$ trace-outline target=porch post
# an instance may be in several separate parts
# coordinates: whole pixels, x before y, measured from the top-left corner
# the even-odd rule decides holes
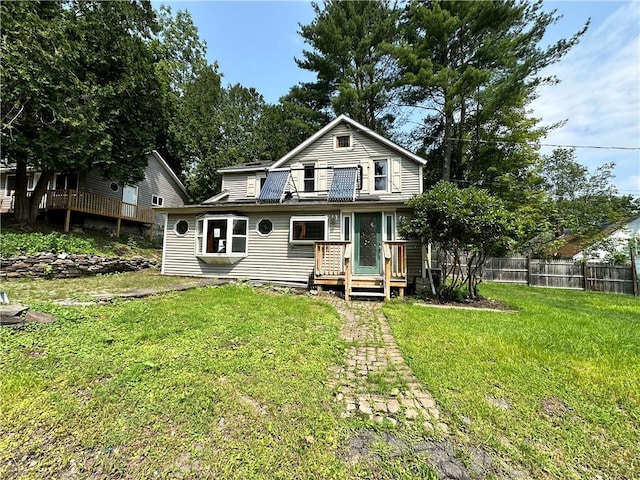
[[[391,253],[389,245],[383,242],[384,260],[384,291],[385,299],[390,300],[390,291],[391,269]]]
[[[64,228],[64,232],[67,233],[69,232],[70,228],[71,205],[71,195],[72,190],[67,190],[67,201],[65,219]]]
[[[345,246],[344,264],[345,274],[345,299],[348,303],[350,301],[351,291],[351,261],[350,263],[351,255],[351,245],[349,244]]]

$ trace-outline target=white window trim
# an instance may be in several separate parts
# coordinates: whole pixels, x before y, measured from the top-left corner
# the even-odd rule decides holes
[[[383,241],[396,241],[397,239],[396,230],[397,232],[397,223],[396,212],[392,211],[384,211],[383,214]],[[391,232],[391,240],[387,240],[388,235],[387,224],[387,217],[392,217],[391,226],[393,230]]]
[[[194,249],[195,255],[199,258],[208,263],[234,263],[248,256],[249,252],[249,218],[245,216],[231,215],[203,215],[196,218],[195,240]],[[201,245],[203,250],[206,248],[205,243],[207,236],[208,224],[210,220],[225,220],[227,224],[225,243],[228,247],[228,251],[224,253],[211,253],[199,251],[199,239],[202,239]],[[246,231],[245,235],[233,235],[233,220],[246,220]],[[243,237],[246,239],[244,252],[231,252],[233,241],[233,237]],[[202,221],[202,231],[198,233],[198,222]]]
[[[152,202],[151,200],[152,206],[159,206],[159,207],[164,205],[164,199],[162,196],[154,194],[152,194]],[[154,196],[156,200],[154,203]]]
[[[346,134],[342,133],[344,134],[337,134],[333,135],[332,140],[333,151],[350,151],[354,149],[354,143],[353,134],[351,133]],[[350,138],[350,146],[348,147],[338,147],[337,143],[338,141],[338,137],[343,137],[345,136],[349,136]]]
[[[328,216],[324,215],[319,215],[317,216],[294,216],[290,217],[289,242],[295,245],[313,245],[317,241],[327,241],[328,237]],[[324,222],[324,238],[321,240],[316,239],[312,240],[293,240],[293,223],[302,221],[320,221]]]
[[[189,223],[186,219],[182,218],[180,218],[175,221],[173,231],[175,235],[179,237],[183,237],[189,233],[190,229],[191,229]],[[182,234],[178,232],[177,227],[178,223],[182,222],[183,221],[187,223],[187,228],[186,232]]]
[[[353,242],[353,212],[342,212],[341,215],[340,231],[341,233],[341,241],[349,241]],[[346,240],[345,235],[344,226],[344,222],[345,218],[349,218],[349,240]]]
[[[388,193],[392,190],[390,189],[391,177],[390,172],[391,166],[391,162],[389,158],[373,158],[371,164],[371,168],[370,181],[371,187],[370,192],[374,194],[377,193]],[[375,187],[375,181],[376,177],[375,172],[375,162],[385,161],[387,165],[386,182],[386,189],[382,190],[377,190]]]
[[[268,217],[261,217],[256,223],[255,230],[258,235],[262,237],[266,237],[270,236],[273,232],[275,228],[275,225],[272,219]],[[266,220],[270,221],[272,225],[272,228],[270,232],[265,234],[265,233],[260,232],[259,228],[259,224],[263,221],[267,221]]]

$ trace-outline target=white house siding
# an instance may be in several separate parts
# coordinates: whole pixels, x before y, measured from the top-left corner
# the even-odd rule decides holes
[[[291,216],[300,216],[306,213],[299,211],[273,212],[258,213],[254,212],[244,213],[235,209],[234,212],[249,218],[248,235],[248,256],[231,265],[217,265],[204,263],[195,256],[195,239],[196,215],[169,214],[165,242],[163,273],[169,275],[201,276],[243,278],[249,278],[253,280],[306,283],[314,268],[314,245],[291,245],[289,241],[290,223]],[[335,215],[339,219],[339,210],[329,210],[321,214],[329,216],[329,240],[340,240],[340,226],[338,221],[332,223],[331,216]],[[257,223],[264,218],[269,218],[273,223],[273,231],[267,237],[257,233]],[[186,220],[189,224],[189,230],[183,237],[175,233],[175,225],[180,220]],[[307,215],[320,215],[316,212]]]

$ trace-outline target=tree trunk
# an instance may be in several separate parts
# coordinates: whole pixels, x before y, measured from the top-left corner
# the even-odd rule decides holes
[[[451,163],[452,143],[451,136],[452,138],[453,113],[448,110],[446,96],[445,98],[445,106],[444,110],[445,114],[444,141],[444,149],[443,170],[442,179],[446,181],[450,181],[451,175]]]
[[[14,210],[14,215],[17,222],[32,225],[35,223],[38,213],[41,200],[46,192],[49,181],[53,175],[53,171],[46,171],[42,172],[33,192],[29,196],[28,191],[27,166],[25,161],[18,161],[16,167],[16,186]]]
[[[27,187],[27,163],[19,159],[16,164],[16,185],[14,203],[14,216],[17,222],[24,224],[30,224],[29,219],[30,218],[29,211],[29,201]]]

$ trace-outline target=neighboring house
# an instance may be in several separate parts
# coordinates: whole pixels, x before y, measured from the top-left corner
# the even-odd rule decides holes
[[[299,284],[313,283],[318,289],[324,286],[344,286],[347,298],[353,295],[389,296],[393,288],[402,295],[409,280],[422,275],[422,248],[418,243],[399,240],[398,227],[402,218],[410,213],[405,203],[413,196],[422,192],[422,171],[425,160],[345,116],[340,116],[283,157],[273,163],[257,162],[222,169],[222,192],[200,204],[171,208],[166,206],[155,210],[166,214],[162,274],[237,278]]]
[[[49,212],[65,212],[65,231],[69,230],[72,214],[74,222],[81,222],[87,226],[97,226],[114,225],[118,236],[122,224],[151,227],[151,233],[155,227],[163,228],[165,221],[161,214],[153,211],[151,207],[178,206],[188,203],[189,198],[185,187],[158,152],[154,150],[147,155],[148,161],[143,180],[134,185],[122,185],[102,177],[95,172],[73,173],[57,173],[50,181],[47,192],[40,205],[41,210]],[[10,167],[0,168],[0,213],[12,212],[15,192],[15,170]],[[28,191],[32,191],[40,176],[39,172],[31,170],[28,174]]]
[[[580,261],[587,257],[587,260],[597,262],[606,260],[611,254],[620,253],[628,255],[631,247],[632,240],[636,240],[634,246],[636,250],[640,241],[640,217],[639,217],[622,222],[618,222],[605,228],[602,233],[604,234],[599,241],[589,245],[572,255],[572,259]]]

